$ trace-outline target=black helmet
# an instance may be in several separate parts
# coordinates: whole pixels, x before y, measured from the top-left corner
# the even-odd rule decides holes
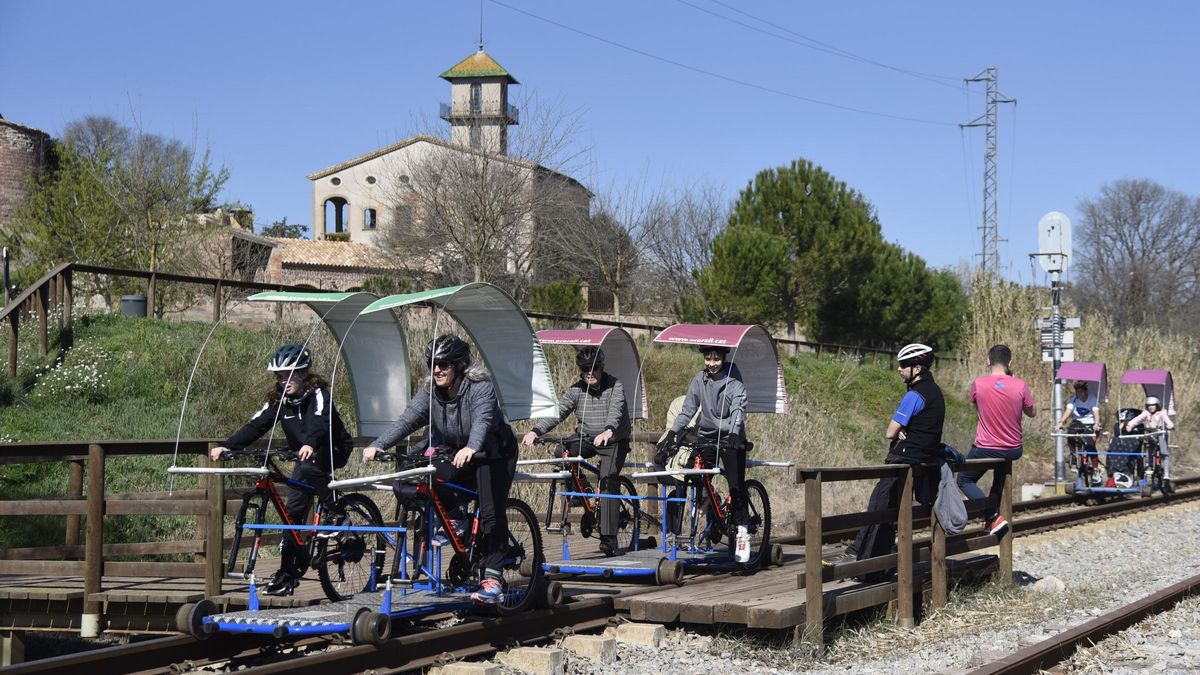
[[[601,348],[594,346],[586,346],[578,350],[575,361],[577,366],[582,369],[588,369],[597,368],[602,369],[605,363],[605,353]]]
[[[452,334],[445,334],[435,338],[429,342],[424,351],[426,364],[437,362],[447,362],[455,364],[461,364],[461,369],[465,369],[471,362],[469,345],[463,340]]]
[[[918,343],[913,343],[905,346],[900,349],[897,355],[897,361],[899,366],[905,367],[921,365],[927,368],[932,364],[934,357],[933,349],[926,345]]]
[[[312,355],[310,350],[301,344],[286,344],[277,349],[269,361],[268,370],[274,372],[300,370],[309,368],[312,364]]]
[[[718,352],[723,358],[728,357],[730,350],[728,347],[717,345],[703,345],[698,348],[702,355],[711,352]]]

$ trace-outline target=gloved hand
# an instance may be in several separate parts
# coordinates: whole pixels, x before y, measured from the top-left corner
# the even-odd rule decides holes
[[[656,465],[661,466],[665,466],[671,454],[675,451],[677,443],[676,440],[676,433],[669,430],[662,440],[660,440],[656,447],[656,452],[653,460]]]

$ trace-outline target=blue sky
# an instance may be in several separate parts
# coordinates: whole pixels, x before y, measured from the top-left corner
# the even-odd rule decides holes
[[[1160,2],[930,3],[671,0],[580,2],[484,0],[485,48],[527,88],[580,113],[581,141],[591,148],[596,183],[646,176],[672,184],[717,183],[732,200],[757,171],[807,157],[860,191],[877,207],[885,237],[943,267],[972,259],[979,249],[983,131],[957,128],[983,111],[982,86],[964,92],[955,81],[996,65],[1002,91],[1020,102],[1000,110],[1000,227],[1008,276],[1028,281],[1037,219],[1048,210],[1062,210],[1078,224],[1076,203],[1113,179],[1143,177],[1192,193],[1200,177],[1195,116],[1198,13],[1194,4]],[[436,75],[476,50],[480,2],[69,2],[0,1],[0,115],[57,135],[67,122],[91,113],[138,119],[145,130],[189,139],[194,131],[232,175],[223,196],[253,204],[260,224],[287,216],[290,222],[311,223],[310,186],[304,175],[409,135],[415,114],[435,114],[450,87]],[[622,49],[529,16],[538,16],[714,75],[707,75]],[[886,68],[812,49],[799,34],[891,67]],[[937,124],[917,123],[814,104],[799,97]],[[788,38],[782,39],[744,27],[713,12]],[[934,74],[939,85],[894,69]]]

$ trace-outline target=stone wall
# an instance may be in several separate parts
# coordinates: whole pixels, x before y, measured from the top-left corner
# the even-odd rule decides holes
[[[11,227],[18,207],[26,203],[29,197],[29,180],[44,166],[50,137],[44,132],[0,119],[0,234],[6,238],[12,234]]]

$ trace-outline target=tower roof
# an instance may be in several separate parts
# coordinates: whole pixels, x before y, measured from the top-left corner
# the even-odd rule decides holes
[[[507,78],[511,84],[520,84],[517,80],[490,56],[481,49],[474,54],[464,59],[454,66],[441,74],[441,78],[451,81],[466,78],[499,77]]]

